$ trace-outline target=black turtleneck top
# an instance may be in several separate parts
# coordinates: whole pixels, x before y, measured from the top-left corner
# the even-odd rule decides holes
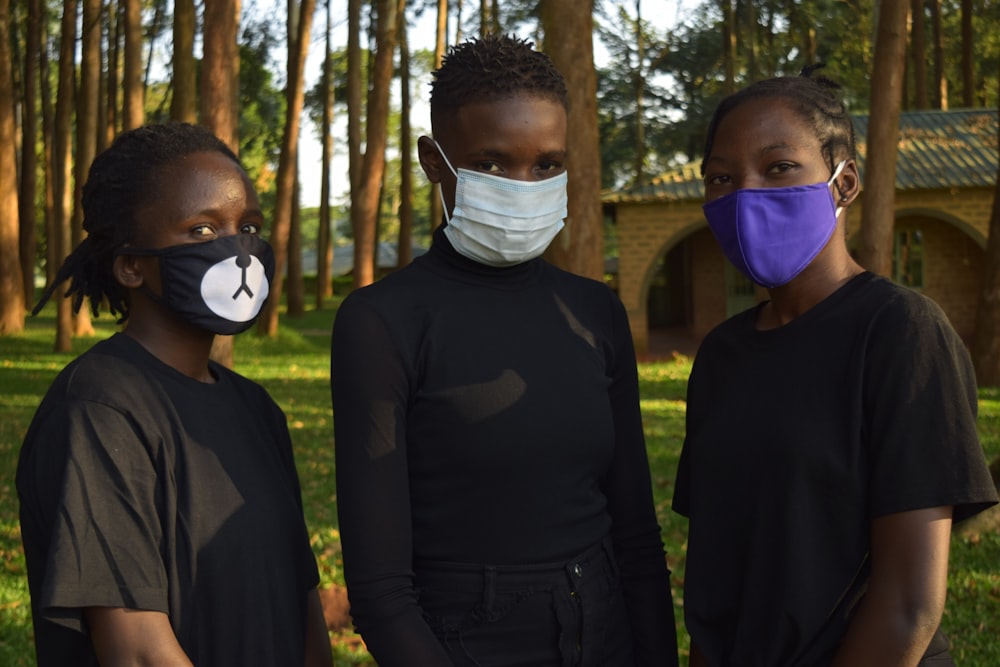
[[[404,269],[348,296],[339,309],[333,333],[331,374],[335,424],[337,500],[346,577],[354,622],[380,666],[447,664],[446,654],[424,621],[413,585],[414,564],[424,560],[507,565],[563,562],[609,535],[614,542],[640,664],[668,664],[674,625],[668,577],[653,500],[639,406],[635,356],[625,311],[617,297],[603,284],[562,271],[540,259],[505,268],[484,266],[457,254],[439,228],[429,252]]]

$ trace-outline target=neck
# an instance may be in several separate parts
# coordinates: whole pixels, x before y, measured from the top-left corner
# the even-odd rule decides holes
[[[827,298],[850,280],[865,270],[846,254],[835,263],[809,267],[792,281],[786,285],[769,290],[770,300],[761,311],[758,320],[758,328],[763,329],[776,328],[787,324],[800,316]]]
[[[215,379],[210,370],[208,363],[213,342],[215,335],[210,332],[195,328],[183,323],[151,322],[144,318],[134,318],[130,316],[123,333],[130,336],[161,361],[181,373],[201,382],[214,383]]]

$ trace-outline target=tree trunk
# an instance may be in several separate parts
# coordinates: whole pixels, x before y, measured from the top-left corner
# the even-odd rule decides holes
[[[438,0],[436,35],[434,57],[434,69],[440,68],[446,50],[447,40],[448,0]],[[441,199],[439,183],[432,183],[430,187],[430,223],[433,231],[443,223],[443,205]]]
[[[73,107],[75,102],[75,65],[76,19],[78,11],[76,0],[64,0],[61,27],[58,76],[53,143],[53,156],[54,234],[48,241],[54,243],[57,269],[71,251],[71,215],[73,194],[71,140]],[[54,292],[57,309],[55,351],[68,353],[71,349],[71,343],[73,320],[70,300],[62,297],[67,285],[59,285]]]
[[[239,118],[238,86],[239,78],[239,51],[237,43],[240,9],[240,0],[205,0],[203,35],[212,37],[204,40],[200,91],[201,95],[200,114],[201,123],[210,129],[237,154],[239,150],[238,122]]]
[[[911,31],[910,50],[913,68],[913,105],[915,109],[924,110],[929,107],[929,99],[927,83],[927,53],[925,19],[923,8],[923,0],[911,0]]]
[[[384,174],[390,87],[393,73],[394,54],[397,38],[397,0],[377,0],[378,11],[376,34],[376,51],[369,89],[366,142],[360,177],[359,192],[352,208],[352,223],[354,230],[354,263],[353,286],[357,288],[373,283],[376,245],[376,228],[382,182]]]
[[[410,118],[410,60],[407,25],[404,0],[400,0],[398,11],[399,26],[401,118],[400,125],[400,179],[399,234],[397,248],[397,268],[402,268],[412,261],[413,211],[412,133]]]
[[[1000,386],[1000,163],[999,165],[989,226],[988,237],[984,260],[984,275],[977,312],[975,334],[972,350],[972,357],[979,386]],[[998,153],[1000,153],[1000,132],[998,132]]]
[[[45,246],[45,287],[53,284],[61,260],[57,242],[58,232],[55,217],[55,177],[54,173],[55,157],[54,145],[55,129],[55,115],[51,85],[49,49],[43,46],[39,53],[39,80],[40,106],[42,117],[43,168],[44,176],[44,224],[46,241]],[[41,4],[40,27],[42,34],[41,44],[47,45],[49,41],[47,27],[47,12],[45,4]]]
[[[121,69],[120,65],[121,55],[121,42],[120,35],[122,24],[115,0],[110,0],[107,13],[108,27],[107,37],[108,43],[108,66],[106,70],[106,104],[102,107],[106,112],[106,117],[103,122],[102,143],[106,146],[110,145],[116,135],[119,126],[118,93],[120,86]]]
[[[333,155],[333,142],[331,130],[333,119],[334,96],[332,52],[332,21],[331,0],[326,0],[326,30],[325,53],[321,83],[322,97],[322,106],[321,145],[322,149],[321,166],[321,182],[317,247],[317,278],[315,300],[315,309],[320,310],[324,307],[326,299],[332,295],[332,267],[333,253],[330,196],[330,174]]]
[[[720,0],[720,5],[723,17],[723,49],[722,53],[724,74],[723,95],[729,95],[735,92],[736,88],[735,80],[736,58],[736,41],[737,37],[735,9],[733,5],[733,0]]]
[[[278,314],[284,279],[284,270],[287,262],[295,185],[295,174],[298,156],[298,137],[304,97],[304,69],[310,41],[310,32],[316,0],[303,0],[300,7],[298,27],[287,78],[287,108],[277,175],[277,189],[273,222],[270,240],[275,256],[275,274],[270,297],[265,306],[257,330],[259,335],[276,336],[278,328]]]
[[[170,116],[172,120],[193,123],[197,123],[197,87],[196,62],[193,49],[196,26],[196,13],[194,0],[174,0],[173,47],[172,57],[173,69],[171,81],[173,92],[171,103]]]
[[[943,40],[942,13],[941,0],[928,0],[931,11],[934,72],[934,108],[947,111],[948,105],[948,86],[945,71]]]
[[[203,39],[203,55],[200,91],[201,95],[200,113],[201,123],[207,127],[238,155],[239,149],[238,123],[239,115],[238,91],[239,71],[239,51],[237,43],[240,9],[240,0],[206,0],[203,23],[203,35],[209,35],[212,39]],[[233,337],[216,335],[214,339],[210,357],[217,362],[231,369],[234,362]],[[279,299],[276,293],[272,299]]]
[[[98,109],[100,92],[101,50],[101,0],[83,0],[83,13],[81,43],[80,84],[77,96],[76,117],[76,142],[77,148],[74,164],[74,203],[71,230],[71,246],[76,247],[85,237],[83,226],[82,191],[90,165],[96,154],[98,126]],[[90,316],[90,304],[86,302],[74,316],[74,336],[92,336],[94,332]]]
[[[868,270],[886,276],[890,274],[893,244],[895,183],[899,119],[906,48],[906,23],[909,4],[908,0],[884,0],[881,5],[876,38],[873,74],[871,80],[871,111],[869,120],[864,181],[864,192],[858,261]]]
[[[25,302],[24,286],[19,255],[17,167],[15,134],[16,128],[13,103],[14,91],[10,29],[11,21],[10,0],[0,0],[0,99],[5,101],[0,107],[0,334],[20,333],[24,328]]]
[[[644,59],[645,61],[644,37],[642,23],[641,4],[640,0],[635,0],[636,17],[635,22],[635,38],[637,59],[634,80],[634,92],[636,116],[636,130],[634,164],[634,185],[638,185],[644,182],[647,151],[646,147],[644,118],[645,106],[644,96],[645,88]]]
[[[123,131],[140,127],[144,121],[144,97],[142,56],[143,52],[143,36],[141,18],[142,4],[141,0],[124,0],[124,31],[125,35],[124,46],[123,103]]]
[[[288,317],[298,318],[303,316],[305,312],[305,293],[302,257],[301,200],[301,185],[298,175],[298,168],[296,164],[293,188],[292,209],[290,220],[287,261],[287,284],[285,288],[286,298],[286,313]]]
[[[362,91],[362,77],[360,37],[360,24],[361,0],[348,0],[348,37],[347,80],[346,85],[348,120],[348,152],[350,193],[350,213],[352,224],[359,207],[360,179],[362,157],[360,148],[361,144],[361,118],[364,113]]]
[[[566,79],[568,98],[567,146],[572,147],[567,159],[568,185],[568,215],[565,228],[554,241],[545,255],[556,265],[578,274],[599,280],[603,279],[603,222],[600,198],[601,184],[601,165],[596,103],[596,77],[593,58],[593,0],[541,0],[541,18],[546,37],[546,49],[553,62]]]
[[[24,103],[22,115],[21,174],[19,193],[19,256],[25,305],[34,305],[34,281],[37,249],[35,204],[37,191],[37,162],[38,118],[36,110],[38,95],[39,60],[41,48],[41,0],[27,0],[26,52],[24,70],[23,91]]]
[[[973,20],[974,4],[972,0],[961,0],[961,62],[963,107],[973,107],[975,90],[974,81],[974,53]]]

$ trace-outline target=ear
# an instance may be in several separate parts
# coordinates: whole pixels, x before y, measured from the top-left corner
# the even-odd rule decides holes
[[[144,279],[141,268],[139,264],[137,256],[124,254],[120,254],[114,260],[112,268],[113,275],[119,284],[128,289],[135,289],[143,285]]]
[[[845,208],[855,201],[860,193],[861,183],[857,165],[854,159],[848,159],[843,169],[835,181],[835,185],[834,189],[836,206]]]
[[[431,183],[440,183],[442,171],[445,167],[440,153],[433,139],[426,136],[422,136],[418,138],[417,146],[419,162],[426,176]]]

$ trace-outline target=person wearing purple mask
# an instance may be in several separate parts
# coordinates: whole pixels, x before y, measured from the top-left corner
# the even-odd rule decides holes
[[[766,288],[770,299],[722,323],[705,338],[696,357],[688,388],[686,436],[677,473],[673,509],[690,519],[684,602],[693,665],[728,666],[856,665],[951,665],[948,641],[939,628],[945,602],[949,543],[952,525],[998,502],[976,431],[977,388],[968,352],[939,307],[926,297],[864,270],[849,254],[844,213],[860,192],[853,125],[832,81],[816,75],[814,66],[800,75],[757,82],[723,100],[711,120],[703,164],[706,218],[726,257],[747,277]]]

